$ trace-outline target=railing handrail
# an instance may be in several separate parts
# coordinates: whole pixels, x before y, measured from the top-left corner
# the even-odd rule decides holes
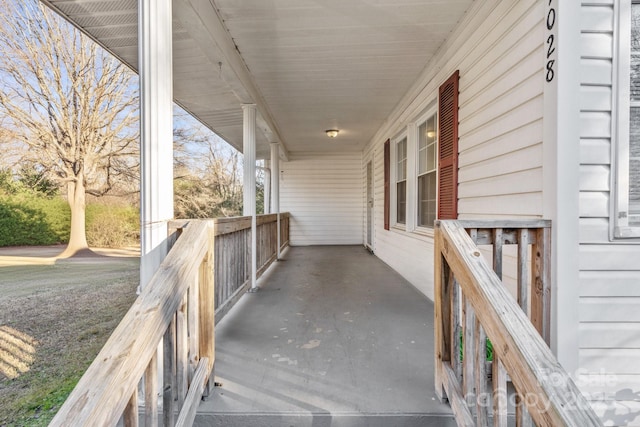
[[[50,426],[83,426],[116,425],[152,358],[156,353],[161,340],[191,283],[195,278],[202,262],[209,250],[210,231],[214,228],[212,220],[190,220],[189,224],[150,281],[142,290],[139,296],[112,334],[103,348],[77,384],[50,424]]]
[[[441,262],[438,257],[444,257],[464,295],[470,302],[476,316],[492,343],[494,353],[504,366],[518,392],[525,395],[524,402],[537,426],[601,426],[601,422],[574,382],[562,367],[544,341],[495,273],[483,258],[478,248],[464,229],[471,224],[452,220],[436,222],[435,230],[436,248],[436,263]],[[464,416],[465,422],[469,422],[469,418]],[[440,303],[436,294],[436,303]],[[528,393],[532,398],[526,398]]]
[[[251,228],[251,216],[236,216],[232,217],[223,217],[208,219],[208,221],[212,221],[214,229],[214,236],[218,236],[231,233],[242,230]],[[262,214],[256,215],[256,223],[258,226],[264,224],[276,221],[278,215],[280,215],[281,219],[290,217],[289,212],[282,212],[279,214],[273,213],[271,214]],[[170,220],[169,225],[169,229],[178,229],[193,220],[189,219]]]

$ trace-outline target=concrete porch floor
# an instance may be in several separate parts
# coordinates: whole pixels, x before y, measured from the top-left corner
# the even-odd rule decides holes
[[[436,399],[433,382],[433,304],[391,268],[359,246],[289,247],[281,261],[275,264],[259,282],[260,292],[246,294],[217,326],[215,376],[221,387],[212,388],[210,397],[199,405],[196,426],[455,426],[450,408]]]

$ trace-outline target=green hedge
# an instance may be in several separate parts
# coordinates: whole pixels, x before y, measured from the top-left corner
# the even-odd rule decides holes
[[[48,198],[30,194],[20,194],[9,196],[0,196],[0,246],[43,245],[48,245],[67,242],[70,228],[70,212],[66,201],[60,198]]]
[[[0,246],[23,246],[63,244],[68,242],[70,227],[70,210],[66,201],[60,197],[47,197],[35,193],[26,192],[12,195],[0,195]],[[139,211],[134,207],[121,203],[114,203],[94,202],[87,205],[87,240],[90,246],[99,247],[121,247],[138,243],[139,239]]]

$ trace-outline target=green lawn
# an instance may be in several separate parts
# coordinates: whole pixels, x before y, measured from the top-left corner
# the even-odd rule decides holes
[[[138,284],[139,262],[137,258],[98,257],[89,259],[61,261],[55,265],[0,267],[0,426],[46,426],[135,299],[135,291]]]

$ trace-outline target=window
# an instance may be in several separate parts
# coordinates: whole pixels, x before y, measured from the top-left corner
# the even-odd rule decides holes
[[[632,1],[626,0],[619,4],[619,22],[620,40],[629,40],[629,44],[620,42],[618,56],[618,101],[617,105],[618,129],[615,145],[616,175],[614,217],[614,230],[613,234],[615,238],[627,238],[640,237],[640,1]]]
[[[421,124],[418,127],[418,168],[417,172],[418,188],[417,211],[417,225],[423,227],[432,227],[436,217],[437,188],[436,181],[437,170],[436,165],[437,127],[436,114],[434,113]]]
[[[395,140],[384,141],[384,229],[389,230],[391,225],[405,225],[404,231],[424,231],[424,227],[433,227],[433,222],[437,219],[456,219],[457,215],[458,119],[459,71],[455,71],[440,87],[437,100],[433,102],[433,110],[426,112],[422,119],[407,125],[407,130]],[[423,230],[416,229],[423,226]]]
[[[406,224],[407,202],[407,138],[405,137],[396,143],[396,204],[397,208],[396,213],[396,223],[401,224]]]

